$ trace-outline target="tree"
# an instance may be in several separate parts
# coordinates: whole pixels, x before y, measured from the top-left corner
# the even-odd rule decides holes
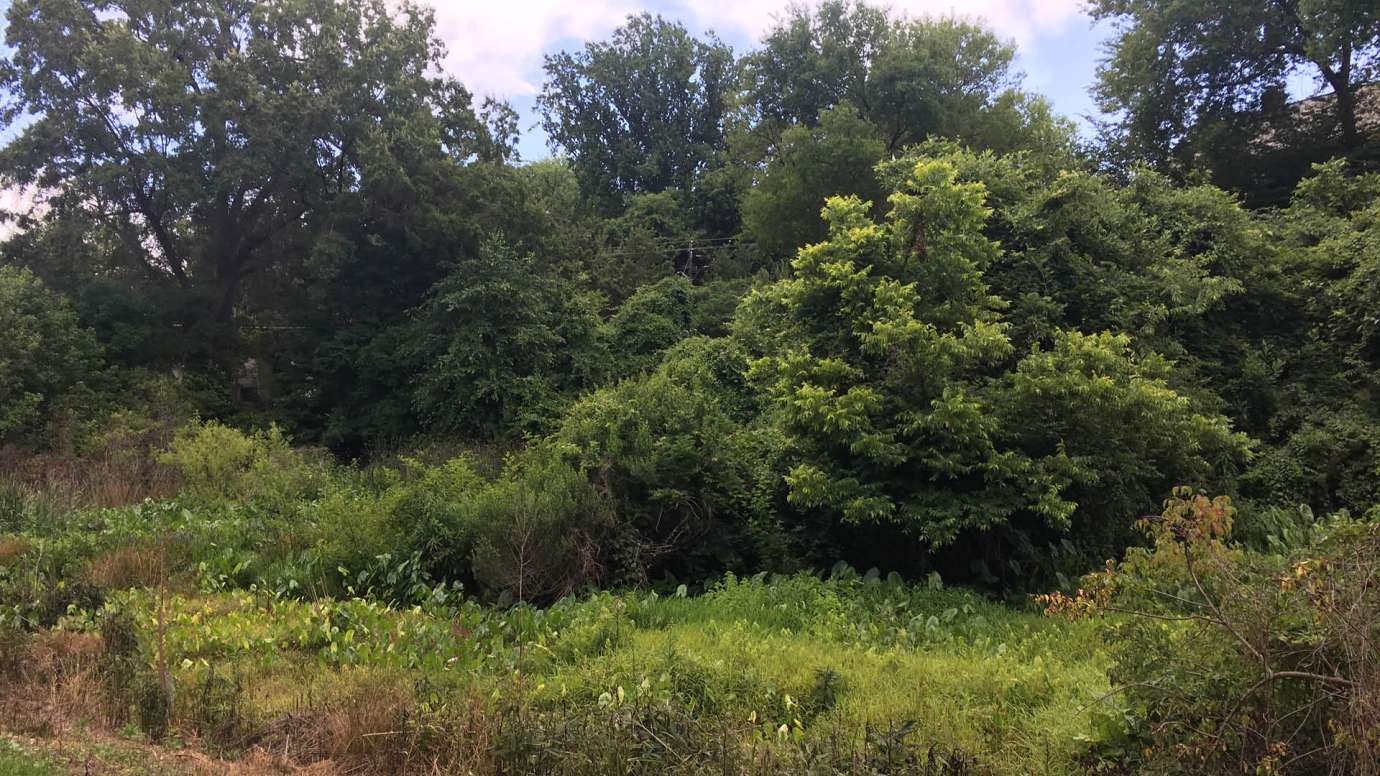
[[[411,369],[413,406],[431,431],[490,438],[536,427],[557,416],[573,390],[594,386],[605,361],[597,335],[598,319],[593,299],[536,270],[535,258],[494,239],[485,244],[475,257],[457,261],[450,274],[440,281],[404,327],[403,354]]]
[[[1380,408],[1374,399],[1380,389],[1380,322],[1376,314],[1380,300],[1380,174],[1353,175],[1342,159],[1315,167],[1313,176],[1299,184],[1289,207],[1272,217],[1272,233],[1282,246],[1282,272],[1305,315],[1295,324],[1296,342],[1280,352],[1275,389],[1281,397],[1265,437],[1269,444],[1242,479],[1243,494],[1276,503],[1307,504],[1319,514],[1346,508],[1360,514],[1380,500]]]
[[[940,162],[916,165],[904,190],[892,197],[893,208],[884,225],[873,223],[866,204],[854,198],[831,198],[825,208],[829,240],[800,249],[791,277],[751,296],[740,310],[740,327],[759,331],[747,346],[762,353],[752,369],[800,457],[788,475],[791,502],[803,509],[824,508],[853,523],[900,523],[932,544],[951,541],[961,530],[1000,523],[1028,499],[1012,456],[993,449],[994,428],[978,397],[985,373],[1011,355],[1011,346],[995,316],[997,304],[981,282],[980,268],[994,260],[999,249],[980,235],[985,213],[980,184],[955,184],[953,169]],[[1068,508],[1054,503],[1047,511],[1051,520],[1066,520]]]
[[[758,355],[751,368],[794,459],[787,478],[790,502],[802,511],[823,510],[851,524],[896,524],[930,548],[1001,528],[1066,535],[1075,522],[1102,537],[1126,528],[1136,509],[1147,507],[1166,484],[1166,472],[1207,480],[1224,475],[1243,454],[1246,442],[1221,416],[1212,415],[1167,385],[1168,365],[1160,358],[1137,359],[1125,336],[1056,331],[1053,348],[1018,358],[999,315],[1006,301],[991,294],[983,275],[1002,255],[999,247],[982,233],[988,214],[982,184],[956,181],[956,170],[944,161],[922,160],[915,165],[882,224],[875,223],[857,198],[832,198],[825,207],[829,239],[799,250],[790,277],[754,294],[740,307],[736,330],[744,348]]]
[[[182,326],[209,327],[233,337],[235,324],[253,306],[244,289],[252,278],[265,278],[310,254],[316,238],[332,229],[374,179],[503,150],[472,111],[469,94],[455,80],[431,75],[443,58],[430,13],[408,2],[394,12],[381,0],[295,0],[264,4],[243,0],[143,1],[125,0],[19,0],[8,9],[8,54],[0,65],[0,83],[12,99],[0,118],[17,135],[0,154],[0,177],[6,184],[33,187],[47,197],[49,219],[70,217],[99,230],[105,266],[125,268],[141,283],[174,288],[189,301]],[[265,287],[281,286],[282,276],[265,280]]]
[[[743,60],[746,98],[756,123],[757,140],[769,151],[790,126],[816,127],[828,109],[849,104],[874,125],[889,154],[932,136],[953,137],[1006,150],[1036,142],[1069,145],[1072,132],[1067,123],[1054,119],[1040,101],[1019,92],[1019,77],[1011,68],[1016,49],[985,27],[951,17],[898,19],[864,3],[829,0],[813,13],[799,5],[765,38],[763,48]]]
[[[1089,9],[1096,20],[1110,20],[1116,31],[1100,70],[1095,93],[1103,111],[1117,115],[1115,128],[1131,157],[1167,163],[1175,146],[1195,131],[1243,116],[1259,128],[1259,112],[1282,90],[1291,75],[1304,71],[1332,90],[1335,134],[1347,148],[1359,140],[1357,101],[1361,88],[1380,73],[1380,7],[1367,0],[1267,0],[1249,3],[1188,3],[1169,0],[1094,0]],[[1238,143],[1260,143],[1259,131],[1253,136],[1237,137]]]
[[[696,39],[680,24],[645,14],[631,17],[607,42],[588,43],[582,52],[553,54],[545,59],[546,80],[537,103],[552,147],[568,153],[584,191],[609,206],[619,204],[624,196],[636,193],[658,193],[672,188],[690,192],[697,178],[713,164],[723,145],[723,122],[732,88],[732,52],[715,38]]]
[[[66,427],[90,400],[90,384],[99,374],[101,354],[93,332],[81,327],[69,303],[47,289],[28,271],[0,266],[0,330],[6,334],[0,340],[0,443],[19,442],[42,445],[56,441],[52,435],[71,430]]]
[[[777,152],[770,158],[759,182],[745,193],[742,206],[745,231],[755,242],[759,251],[769,257],[790,256],[799,246],[823,239],[826,230],[818,213],[828,197],[853,194],[866,201],[880,201],[883,193],[874,167],[882,157],[885,147],[875,128],[848,104],[825,110],[814,128],[803,125],[794,126],[783,133]]]
[[[693,286],[684,277],[668,277],[655,283],[642,286],[620,306],[608,321],[608,340],[611,353],[616,354],[618,365],[616,375],[631,376],[655,367],[664,351],[692,334]]]

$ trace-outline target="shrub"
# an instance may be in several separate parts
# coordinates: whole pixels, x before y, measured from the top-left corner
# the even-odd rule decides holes
[[[485,485],[474,457],[462,454],[439,466],[426,466],[415,460],[405,460],[405,481],[399,486],[391,519],[407,552],[420,554],[425,560],[426,570],[433,576],[450,579],[467,578],[474,546],[474,536],[460,509],[461,501]]]
[[[460,503],[461,515],[474,534],[473,576],[485,591],[520,601],[548,600],[570,593],[589,582],[597,582],[603,574],[602,550],[613,521],[609,502],[591,485],[584,471],[563,460],[554,449],[538,448],[512,460],[503,476]]]
[[[182,476],[187,492],[198,498],[220,501],[261,499],[271,506],[289,509],[299,500],[317,492],[324,483],[325,467],[302,452],[294,450],[277,426],[248,434],[214,421],[188,424],[178,430],[169,446],[159,457],[160,461],[176,469]]]
[[[694,581],[732,569],[780,565],[786,553],[783,532],[772,509],[781,491],[780,437],[760,424],[749,424],[757,407],[745,377],[746,362],[729,340],[698,337],[683,341],[670,350],[655,371],[587,395],[568,411],[556,438],[567,447],[601,492],[612,500],[618,517],[610,553],[614,580],[638,585],[667,574]]]
[[[45,447],[71,440],[63,437],[80,417],[89,411],[91,382],[98,378],[101,355],[94,333],[80,326],[75,312],[64,298],[50,291],[28,270],[0,267],[0,350],[0,442],[19,442]]]
[[[1114,662],[1110,678],[1122,688],[1133,733],[1141,742],[1142,772],[1301,774],[1329,772],[1364,775],[1380,773],[1380,653],[1374,648],[1380,633],[1380,523],[1335,519],[1315,542],[1288,556],[1259,555],[1228,544],[1234,510],[1226,498],[1210,499],[1179,488],[1160,516],[1142,522],[1154,541],[1153,548],[1129,550],[1124,561],[1086,580],[1086,588],[1127,616],[1107,619],[1107,635]]]

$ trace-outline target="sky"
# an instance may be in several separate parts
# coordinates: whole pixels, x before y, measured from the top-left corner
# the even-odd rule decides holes
[[[542,55],[581,48],[585,42],[604,39],[631,14],[646,11],[682,22],[694,34],[712,31],[739,54],[757,47],[762,36],[788,8],[789,0],[424,0],[436,10],[437,31],[449,50],[446,67],[478,97],[491,96],[507,100],[520,112],[522,135],[519,150],[526,161],[550,156],[544,135],[536,125],[535,98],[542,84]],[[1110,34],[1105,25],[1095,26],[1082,9],[1082,0],[894,0],[873,3],[910,16],[951,14],[984,21],[1000,35],[1016,42],[1020,51],[1017,66],[1025,75],[1024,87],[1049,98],[1057,111],[1085,124],[1081,117],[1097,114],[1088,90],[1093,82],[1103,40]]]

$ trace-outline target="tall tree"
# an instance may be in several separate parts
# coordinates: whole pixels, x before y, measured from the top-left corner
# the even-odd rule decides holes
[[[823,203],[831,196],[855,195],[867,201],[882,202],[885,196],[874,168],[883,155],[885,147],[874,126],[861,117],[850,104],[824,111],[815,127],[800,125],[792,127],[782,134],[778,149],[761,172],[759,182],[744,194],[742,208],[745,229],[763,255],[774,258],[791,256],[799,246],[823,239],[828,232],[819,215]]]
[[[1019,91],[1019,76],[1012,68],[1016,48],[985,27],[951,17],[927,18],[893,18],[882,10],[857,1],[829,0],[814,11],[798,6],[766,36],[763,48],[743,59],[747,104],[753,114],[759,141],[770,148],[790,126],[816,127],[827,110],[847,103],[875,126],[890,153],[933,136],[947,136],[1002,150],[1025,146],[1029,138],[1046,137],[1049,127],[1061,127],[1065,139],[1069,129],[1051,116],[1042,102]],[[994,121],[1001,131],[991,131]]]
[[[588,43],[580,53],[565,52],[545,58],[546,81],[537,103],[553,148],[568,152],[585,192],[612,204],[632,193],[657,193],[674,187],[689,193],[697,177],[712,165],[723,146],[723,123],[731,90],[734,58],[730,49],[712,36],[700,41],[681,25],[650,14],[631,17],[607,42]]]
[[[382,0],[286,0],[269,4],[234,0],[17,0],[8,10],[8,54],[0,64],[0,85],[11,98],[0,119],[16,136],[0,153],[0,180],[44,192],[50,218],[78,218],[103,233],[111,247],[101,259],[110,267],[137,276],[142,283],[175,288],[186,303],[184,326],[210,326],[216,338],[235,334],[249,278],[268,274],[311,253],[312,238],[332,229],[336,217],[349,213],[371,176],[406,176],[407,171],[484,153],[502,153],[472,109],[470,95],[453,79],[432,75],[445,52],[433,33],[432,13],[406,1],[394,11]]]
[[[1266,108],[1272,96],[1281,92],[1290,76],[1299,73],[1312,75],[1335,95],[1332,112],[1342,144],[1353,145],[1359,137],[1357,97],[1363,86],[1376,78],[1380,67],[1380,6],[1370,0],[1263,0],[1241,3],[1199,3],[1174,0],[1092,0],[1089,10],[1097,20],[1110,20],[1116,31],[1101,67],[1095,93],[1104,111],[1118,115],[1117,128],[1132,155],[1161,162],[1167,160],[1174,146],[1194,129]]]

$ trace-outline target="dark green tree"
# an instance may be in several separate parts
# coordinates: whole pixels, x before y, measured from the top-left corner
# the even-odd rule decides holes
[[[1362,89],[1380,73],[1380,7],[1367,0],[1268,0],[1246,3],[1194,3],[1171,0],[1094,0],[1089,8],[1095,19],[1111,21],[1115,30],[1094,91],[1104,112],[1112,114],[1116,141],[1130,158],[1167,164],[1178,149],[1185,164],[1195,164],[1190,156],[1216,145],[1223,155],[1213,160],[1222,175],[1231,175],[1230,166],[1247,158],[1250,148],[1296,142],[1327,145],[1330,152],[1355,147],[1361,139],[1360,113]],[[1311,75],[1333,94],[1331,107],[1315,113],[1327,120],[1319,137],[1288,139],[1280,128],[1266,131],[1265,115],[1283,110],[1287,80],[1296,73]]]
[[[69,302],[49,290],[29,271],[0,266],[0,330],[6,333],[0,340],[0,443],[22,443],[39,447],[71,439],[72,425],[91,413],[92,383],[100,379],[101,351],[93,333],[81,326]]]
[[[403,330],[402,351],[414,377],[410,394],[416,411],[430,433],[490,438],[523,430],[539,430],[558,415],[574,394],[596,385],[605,367],[595,299],[538,270],[535,258],[494,239],[484,244],[475,257],[457,261],[450,273],[431,290],[427,299]]]
[[[48,200],[47,219],[77,218],[100,248],[88,273],[118,269],[133,288],[175,288],[174,322],[204,341],[233,340],[237,324],[256,314],[257,291],[282,287],[287,269],[311,254],[317,241],[357,210],[357,200],[373,179],[504,150],[472,110],[470,96],[455,79],[433,76],[443,57],[429,11],[407,2],[394,11],[381,0],[294,0],[265,4],[242,0],[142,1],[19,0],[10,6],[7,18],[8,53],[0,64],[0,82],[10,98],[0,120],[16,134],[0,154],[0,177],[9,185],[32,186]]]
[[[624,196],[636,193],[656,193],[672,189],[691,192],[699,176],[714,165],[723,148],[723,122],[732,90],[733,60],[731,50],[714,38],[697,39],[678,23],[647,14],[631,17],[608,41],[586,44],[584,51],[547,56],[545,63],[546,80],[537,103],[552,147],[568,154],[584,191],[609,206],[617,206]]]
[[[797,125],[787,130],[756,185],[744,194],[742,208],[745,231],[763,255],[769,257],[790,257],[799,246],[823,239],[827,229],[818,215],[827,197],[853,194],[866,201],[881,201],[883,194],[875,167],[885,151],[885,145],[873,125],[863,119],[850,104],[825,110],[816,126]]]
[[[828,109],[847,103],[873,124],[888,153],[931,137],[953,137],[1001,150],[1051,142],[1068,149],[1072,135],[1067,124],[1052,117],[1043,101],[1019,91],[1019,75],[1011,68],[1016,49],[983,26],[951,17],[899,19],[865,3],[830,0],[814,11],[797,6],[765,38],[763,48],[743,59],[746,99],[753,117],[755,141],[768,151],[791,125],[817,126]]]

